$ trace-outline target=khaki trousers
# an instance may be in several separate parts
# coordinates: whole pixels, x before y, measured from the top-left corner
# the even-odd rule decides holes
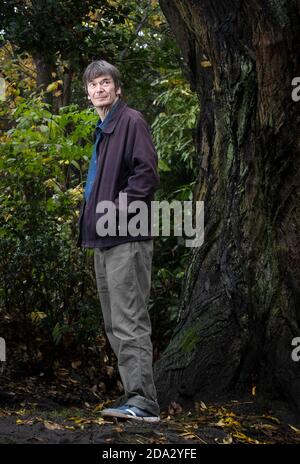
[[[153,355],[151,337],[151,324],[147,306],[149,298],[151,285],[151,270],[153,250],[153,239],[128,242],[105,250],[94,248],[94,262],[97,285],[106,333],[112,348],[117,358],[119,372],[124,388],[124,403],[140,407],[155,415],[159,415],[159,406],[157,402],[157,396],[153,378],[153,369],[152,365]]]

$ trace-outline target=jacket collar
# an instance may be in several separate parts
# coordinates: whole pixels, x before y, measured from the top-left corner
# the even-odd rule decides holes
[[[113,132],[118,121],[122,113],[127,106],[127,104],[122,100],[121,99],[118,103],[118,105],[115,110],[108,124],[104,129],[103,127],[103,133],[108,134],[112,133]]]

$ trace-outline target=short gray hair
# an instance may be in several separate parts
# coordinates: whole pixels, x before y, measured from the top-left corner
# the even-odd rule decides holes
[[[96,78],[101,76],[107,74],[111,76],[114,82],[116,89],[121,87],[121,75],[118,69],[113,65],[104,60],[97,60],[90,63],[85,70],[83,76],[83,81],[86,89],[89,82]]]

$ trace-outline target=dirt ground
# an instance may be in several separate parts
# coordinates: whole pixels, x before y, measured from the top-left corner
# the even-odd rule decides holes
[[[59,391],[59,388],[39,383],[37,379],[31,378],[25,382],[0,385],[0,444],[71,444],[75,443],[92,444],[211,444],[300,444],[300,418],[281,403],[265,405],[252,396],[242,398],[232,398],[215,402],[197,401],[188,407],[172,402],[161,414],[161,422],[155,425],[133,421],[111,420],[104,420],[100,413],[101,409],[112,403],[108,400],[102,401],[92,395],[76,395],[76,391]]]

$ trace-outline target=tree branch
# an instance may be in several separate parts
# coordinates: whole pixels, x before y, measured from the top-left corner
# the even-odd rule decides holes
[[[129,48],[134,42],[143,26],[148,16],[149,10],[151,6],[151,0],[148,0],[144,15],[142,18],[135,31],[134,36],[129,46],[125,47],[125,49],[123,49],[120,55],[120,61],[121,63],[124,59],[127,53]]]

